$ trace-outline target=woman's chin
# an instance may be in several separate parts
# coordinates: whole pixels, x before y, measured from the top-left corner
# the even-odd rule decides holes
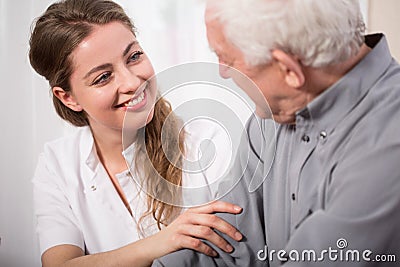
[[[153,118],[154,114],[154,108],[152,108],[147,118],[146,123],[144,126],[145,126],[151,122]]]

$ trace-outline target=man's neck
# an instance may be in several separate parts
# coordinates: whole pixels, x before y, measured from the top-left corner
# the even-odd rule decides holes
[[[367,45],[363,44],[360,49],[358,53],[354,56],[345,61],[338,64],[333,65],[322,68],[317,68],[305,67],[305,71],[309,81],[312,81],[312,83],[308,85],[306,91],[309,91],[311,96],[308,100],[308,103],[312,101],[315,98],[334,84],[344,76],[358,64],[371,50]]]
[[[339,80],[358,64],[371,50],[368,46],[364,44],[356,55],[341,63],[321,68],[307,67],[303,67],[303,71],[305,76],[305,83],[303,87],[295,90],[297,92],[287,99],[282,99],[279,103],[279,108],[274,109],[279,111],[279,113],[274,113],[274,120],[279,123],[284,124],[294,124],[296,119],[296,113],[304,108],[312,101],[322,93],[329,88]]]

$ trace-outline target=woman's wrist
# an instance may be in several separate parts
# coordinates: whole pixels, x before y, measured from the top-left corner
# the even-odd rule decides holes
[[[134,250],[136,251],[140,251],[141,256],[144,260],[148,260],[150,265],[155,260],[169,253],[173,252],[173,250],[171,246],[171,243],[166,240],[164,231],[159,231],[159,232],[146,238],[141,240],[138,250]]]

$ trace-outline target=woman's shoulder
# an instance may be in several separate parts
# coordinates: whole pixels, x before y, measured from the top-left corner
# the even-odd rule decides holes
[[[81,164],[83,160],[86,161],[91,152],[93,145],[93,139],[89,128],[83,127],[71,133],[62,137],[49,142],[44,145],[44,150],[39,156],[38,161],[33,179],[33,182],[39,186],[46,184],[56,184],[63,191],[67,191],[75,186],[79,183],[79,176],[82,172]]]
[[[40,159],[39,164],[45,164],[48,168],[52,169],[57,172],[72,170],[79,167],[81,161],[87,159],[90,155],[93,148],[93,138],[89,127],[81,127],[66,135],[62,137],[56,139],[45,144],[42,152],[39,158]]]
[[[89,127],[81,127],[75,129],[71,132],[66,135],[45,143],[44,148],[44,154],[52,153],[56,153],[56,154],[60,153],[65,154],[69,152],[76,151],[80,149],[85,146],[92,144],[92,137],[91,132]]]

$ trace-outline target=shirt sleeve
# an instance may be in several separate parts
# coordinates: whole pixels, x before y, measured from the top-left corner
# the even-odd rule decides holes
[[[78,225],[77,220],[72,211],[67,197],[61,185],[60,178],[54,171],[52,171],[49,165],[52,161],[44,154],[40,154],[38,164],[33,179],[34,210],[37,221],[37,232],[39,239],[40,251],[42,255],[47,249],[58,245],[67,244],[78,246],[84,251],[84,242],[83,235]]]

